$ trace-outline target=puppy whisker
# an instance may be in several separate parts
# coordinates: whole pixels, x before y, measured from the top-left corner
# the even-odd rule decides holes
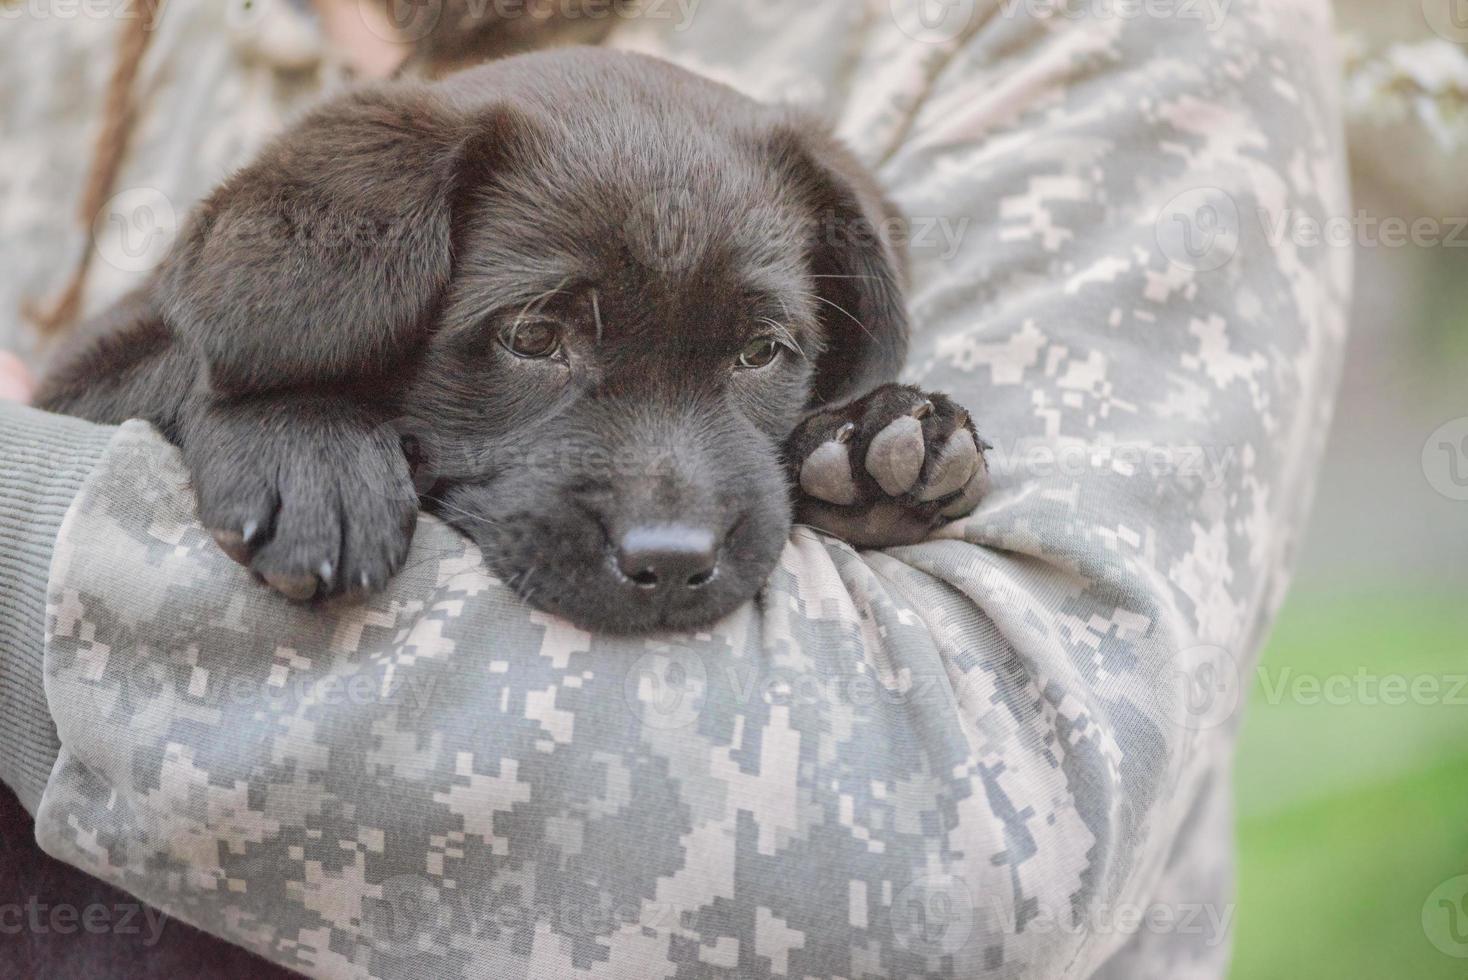
[[[869,337],[875,340],[876,338],[863,322],[839,304],[818,295],[812,294],[817,301],[834,308],[846,316],[861,329]]]
[[[760,317],[757,321],[770,327],[778,339],[796,351],[802,358],[806,357],[805,351],[795,336],[785,325],[767,317]]]
[[[451,512],[471,521],[482,523],[492,527],[498,526],[501,522],[479,515],[470,512],[451,504],[441,498],[425,495],[420,496],[421,500],[435,504],[447,511]]]
[[[529,587],[530,580],[541,566],[533,565],[518,575],[512,577],[506,584],[523,602],[529,603],[537,590]]]
[[[556,286],[527,302],[515,319],[516,324],[522,322],[529,316],[539,314],[550,300],[561,293],[570,280],[569,276],[561,279]]]

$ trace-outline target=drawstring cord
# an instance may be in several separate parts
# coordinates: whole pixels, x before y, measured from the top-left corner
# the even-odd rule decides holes
[[[24,304],[23,313],[46,337],[53,337],[78,318],[86,278],[96,244],[95,220],[110,194],[125,156],[135,113],[133,90],[142,60],[156,24],[156,17],[144,17],[140,10],[138,15],[124,21],[112,74],[107,85],[102,115],[102,126],[95,145],[91,165],[77,215],[85,230],[84,249],[63,289],[44,309],[31,300]]]

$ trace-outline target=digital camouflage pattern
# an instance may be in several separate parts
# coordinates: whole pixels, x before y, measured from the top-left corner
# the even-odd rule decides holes
[[[46,686],[63,748],[37,817],[44,848],[186,920],[305,973],[327,977],[1222,977],[1232,916],[1229,771],[1244,682],[1288,579],[1329,417],[1348,305],[1349,252],[1274,232],[1288,217],[1348,214],[1324,0],[1145,4],[756,2],[699,4],[686,22],[648,15],[619,25],[613,43],[654,52],[764,97],[823,106],[911,217],[916,338],[906,380],[955,394],[991,441],[992,492],[976,513],[921,545],[870,554],[798,529],[761,598],[706,633],[618,641],[588,635],[520,605],[465,540],[432,519],[421,523],[408,569],[379,598],[322,612],[289,606],[220,554],[199,526],[178,454],[141,423],[126,425],[65,521],[50,583]],[[247,149],[222,98],[215,114],[185,119],[200,146]],[[177,29],[149,54],[161,66],[206,58],[221,43]],[[128,168],[171,187],[167,160]],[[180,180],[180,211],[207,182]],[[205,13],[175,11],[201,32]]]

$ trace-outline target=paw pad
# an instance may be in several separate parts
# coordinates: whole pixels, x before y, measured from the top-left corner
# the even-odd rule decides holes
[[[797,478],[806,502],[800,509],[801,519],[858,545],[876,547],[915,543],[925,539],[936,525],[971,512],[989,488],[984,452],[989,446],[974,434],[967,412],[940,394],[927,396],[910,388],[891,384],[856,402],[813,418],[803,436],[805,446],[814,445],[801,462]]]
[[[927,450],[921,420],[909,415],[896,419],[879,432],[869,447],[865,463],[866,468],[888,496],[899,496],[911,490],[921,473]]]
[[[849,506],[857,503],[858,493],[856,485],[851,475],[849,442],[842,442],[833,439],[822,444],[804,461],[800,473],[800,484],[803,491],[814,498],[840,506]]]
[[[959,429],[950,436],[934,462],[927,485],[918,495],[918,499],[925,502],[937,500],[963,489],[974,476],[981,462],[979,451],[972,434],[966,429]]]

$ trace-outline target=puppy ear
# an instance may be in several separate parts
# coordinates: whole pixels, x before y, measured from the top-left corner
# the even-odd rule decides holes
[[[471,120],[457,116],[428,87],[401,85],[354,93],[316,108],[214,192],[196,212],[159,270],[158,301],[169,328],[204,357],[212,390],[224,394],[372,377],[401,361],[427,336],[453,269],[453,208],[466,179],[493,170],[516,133],[519,115],[508,109],[489,109]]]
[[[906,272],[906,253],[890,236],[901,215],[866,168],[816,121],[797,117],[777,127],[772,147],[776,164],[791,181],[814,215],[808,257],[822,321],[825,346],[817,361],[812,406],[845,402],[880,384],[895,380],[907,353],[908,325],[904,295]]]

